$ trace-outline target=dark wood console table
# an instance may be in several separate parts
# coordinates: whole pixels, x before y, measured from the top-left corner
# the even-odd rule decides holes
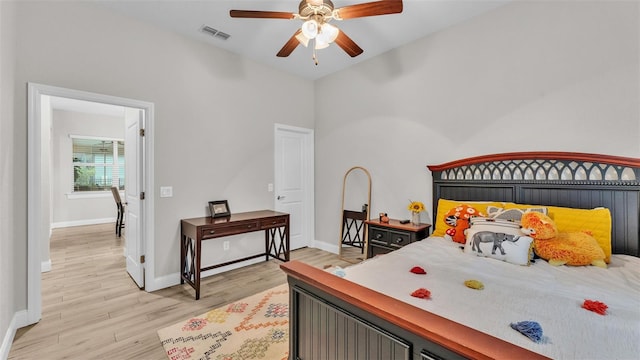
[[[198,300],[200,296],[200,282],[201,272],[266,255],[265,261],[268,261],[270,256],[285,262],[290,260],[289,214],[268,210],[257,211],[233,214],[227,217],[216,218],[208,217],[181,219],[181,284],[187,283],[195,289],[195,299]],[[265,230],[265,253],[255,255],[240,259],[201,268],[201,242],[205,240],[257,231]]]

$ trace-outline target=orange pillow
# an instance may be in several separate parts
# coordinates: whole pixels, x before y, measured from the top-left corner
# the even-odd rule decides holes
[[[431,236],[437,236],[442,237],[445,235],[445,231],[451,227],[444,222],[445,215],[453,208],[463,204],[471,206],[480,212],[485,214],[488,206],[504,207],[502,202],[467,201],[449,200],[440,198],[438,201],[435,224],[434,224],[434,230]]]

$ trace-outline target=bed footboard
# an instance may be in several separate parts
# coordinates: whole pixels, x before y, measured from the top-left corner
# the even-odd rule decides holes
[[[280,266],[288,277],[290,289],[290,360],[361,359],[461,359],[465,358],[482,359],[513,359],[517,358],[546,359],[543,356],[410,305],[298,261],[291,261]]]

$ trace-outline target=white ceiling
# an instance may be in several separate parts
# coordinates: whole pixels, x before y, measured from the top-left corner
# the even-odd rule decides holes
[[[319,65],[314,65],[311,48],[298,46],[288,58],[279,58],[275,55],[301,25],[301,20],[263,19],[245,19],[231,18],[228,13],[230,9],[297,12],[299,0],[275,0],[271,1],[239,0],[168,0],[110,0],[98,2],[102,5],[135,18],[227,50],[253,60],[308,79],[317,79],[388,51],[392,49],[501,6],[513,0],[403,0],[404,8],[403,13],[346,20],[333,22],[363,49],[364,53],[354,58],[350,57],[334,43],[328,48],[317,51]],[[215,38],[200,31],[204,24],[231,35],[226,41]],[[333,0],[335,8],[361,3],[370,0]]]

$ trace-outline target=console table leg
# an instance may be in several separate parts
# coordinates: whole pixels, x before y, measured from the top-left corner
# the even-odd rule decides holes
[[[285,261],[290,261],[290,227],[287,225],[285,228]]]
[[[185,235],[181,235],[181,242],[180,246],[181,252],[180,262],[181,260],[180,266],[180,270],[181,272],[180,277],[180,284],[184,284],[185,282],[184,277],[185,273],[186,255],[186,246],[187,240]]]
[[[196,299],[199,298],[200,274],[200,259],[198,255],[200,252],[200,242],[185,235],[181,235],[181,249],[180,282],[182,284],[187,283],[196,290]]]
[[[269,234],[270,230],[268,229],[266,229],[264,233],[265,235],[265,257],[265,261],[268,261],[271,254],[270,242],[269,239],[270,239]]]
[[[267,259],[269,255],[273,257],[282,261],[290,261],[289,236],[289,226],[283,226],[283,227],[268,229],[265,233],[266,238],[265,238],[268,254]],[[275,239],[277,235],[278,240]]]
[[[195,240],[195,254],[194,252],[195,260],[195,266],[194,273],[195,277],[194,281],[195,285],[195,291],[196,295],[194,299],[199,300],[200,296],[201,264],[201,240]]]

